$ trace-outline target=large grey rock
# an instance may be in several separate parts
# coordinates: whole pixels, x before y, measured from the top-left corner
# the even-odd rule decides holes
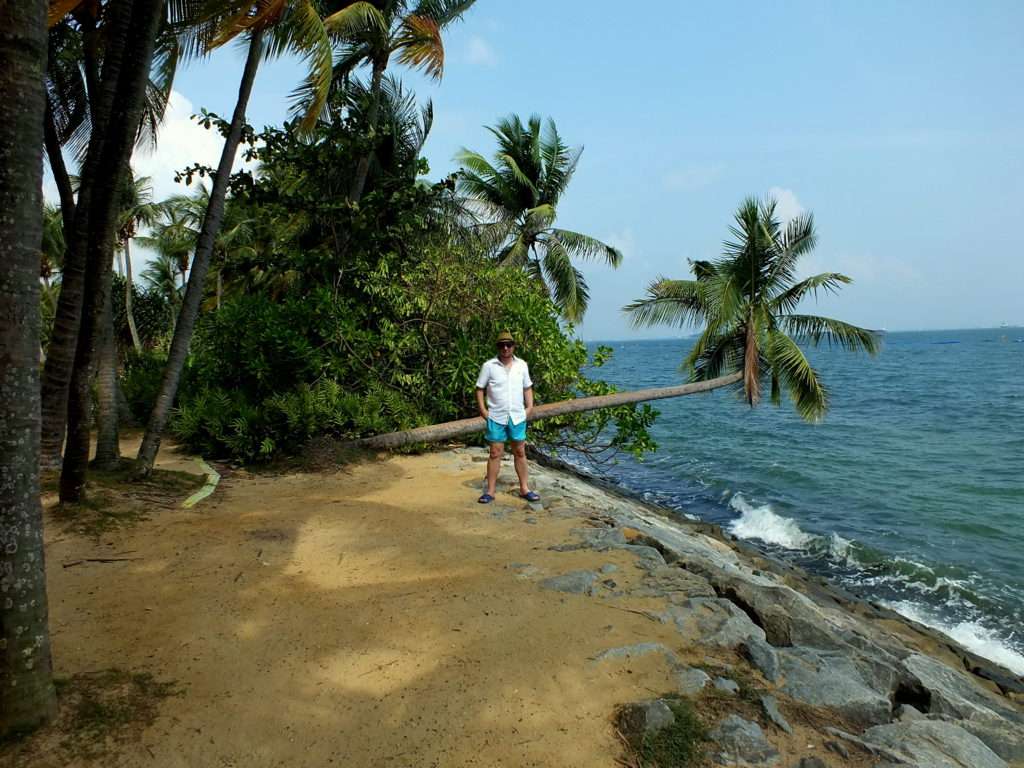
[[[778,759],[779,753],[766,739],[762,730],[757,724],[731,714],[709,733],[709,738],[714,744],[711,754],[714,760],[720,764],[729,766],[742,765],[764,766],[773,765]]]
[[[704,577],[677,566],[671,566],[667,565],[650,570],[648,575],[644,577],[643,586],[630,593],[639,597],[649,596],[654,597],[665,597],[671,600],[679,602],[692,597],[715,597],[716,593],[710,583]]]
[[[1005,700],[981,687],[965,674],[954,669],[933,658],[919,654],[912,654],[901,662],[903,669],[910,673],[930,695],[930,712],[965,719],[983,719],[1002,718],[1024,725],[1024,717]]]
[[[754,638],[740,645],[738,649],[743,656],[771,682],[778,682],[780,671],[777,651],[766,642]]]
[[[1001,718],[981,720],[957,720],[957,724],[983,742],[994,752],[1006,761],[1024,763],[1024,727]]]
[[[675,671],[674,675],[676,683],[676,688],[679,693],[686,696],[693,696],[699,694],[707,685],[712,679],[702,670],[690,667],[681,667]]]
[[[814,706],[830,707],[858,722],[869,724],[878,724],[888,722],[891,708],[888,692],[873,689],[850,657],[840,652],[805,648],[779,649],[780,672],[785,679],[781,689],[795,699]]]
[[[619,720],[621,726],[626,733],[650,735],[671,726],[675,723],[675,716],[671,709],[665,701],[660,699],[632,703],[626,706],[620,711]]]
[[[869,729],[864,733],[863,740],[869,744],[877,744],[905,757],[916,768],[1007,768],[1007,764],[979,739],[953,723],[929,720],[917,720],[908,722],[877,726]]]
[[[663,615],[666,620],[672,622],[682,634],[692,641],[711,646],[733,648],[753,640],[764,642],[764,632],[752,622],[748,616],[730,601],[716,598],[691,598],[677,605],[670,605]]]
[[[760,700],[762,708],[767,718],[776,726],[788,734],[792,734],[793,730],[791,726],[779,710],[777,703],[774,697],[766,695],[761,695]]]
[[[542,580],[539,585],[544,589],[568,593],[592,595],[594,582],[598,579],[597,574],[591,571],[580,570]]]
[[[768,642],[775,646],[804,645],[817,648],[832,649],[845,648],[848,644],[830,621],[830,615],[808,598],[788,586],[758,584],[747,578],[730,577],[716,582],[717,591],[757,617],[758,622],[765,632]]]
[[[661,552],[656,548],[644,545],[629,545],[628,550],[634,553],[638,558],[636,565],[640,568],[652,572],[667,564]]]

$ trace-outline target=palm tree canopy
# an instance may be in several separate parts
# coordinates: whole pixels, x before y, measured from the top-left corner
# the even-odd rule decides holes
[[[739,208],[721,259],[691,262],[695,280],[659,279],[649,285],[646,296],[624,307],[635,327],[668,324],[682,326],[703,324],[703,331],[682,365],[695,381],[711,379],[735,371],[742,371],[745,398],[752,407],[760,400],[763,383],[769,384],[772,402],[778,405],[784,387],[801,416],[810,421],[821,419],[828,410],[829,395],[816,370],[810,364],[797,342],[837,344],[845,349],[875,354],[879,346],[878,333],[837,320],[795,312],[803,299],[837,291],[852,279],[831,271],[798,280],[797,264],[817,243],[812,214],[800,215],[782,226],[776,215],[776,201],[747,198]]]
[[[477,218],[477,233],[502,265],[525,270],[544,285],[565,317],[573,321],[581,320],[589,298],[586,281],[571,259],[601,259],[614,268],[621,263],[622,255],[617,249],[585,234],[555,227],[557,207],[576,169],[583,148],[569,148],[562,139],[553,120],[544,121],[537,115],[531,116],[526,124],[514,114],[488,130],[496,137],[498,145],[493,162],[476,152],[464,149],[455,158],[462,165],[457,182],[458,190],[468,199],[467,207]]]

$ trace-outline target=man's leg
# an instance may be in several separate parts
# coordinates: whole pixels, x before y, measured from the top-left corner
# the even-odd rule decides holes
[[[525,441],[513,441],[511,444],[514,457],[514,465],[519,480],[520,494],[524,495],[529,492],[528,475],[528,467],[525,448]]]
[[[491,442],[489,445],[489,455],[487,465],[487,473],[486,477],[487,487],[487,493],[494,497],[496,491],[496,484],[500,469],[501,458],[504,452],[504,443],[500,442]]]

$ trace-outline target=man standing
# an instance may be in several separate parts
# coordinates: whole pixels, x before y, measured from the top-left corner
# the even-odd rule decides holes
[[[528,469],[525,452],[526,422],[533,410],[533,386],[527,363],[515,355],[515,339],[509,331],[502,331],[497,338],[497,355],[483,364],[476,385],[476,398],[480,414],[487,422],[485,437],[489,447],[485,493],[477,500],[484,504],[493,502],[505,442],[511,443],[515,468],[519,481],[519,496],[528,501],[539,501],[539,495],[528,488]]]

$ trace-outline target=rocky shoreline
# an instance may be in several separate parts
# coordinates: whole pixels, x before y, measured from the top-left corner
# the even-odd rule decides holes
[[[690,522],[547,457],[536,456],[535,483],[544,500],[532,513],[581,518],[572,540],[551,548],[556,551],[626,551],[633,554],[643,579],[622,590],[613,570],[572,571],[538,580],[539,588],[615,602],[638,598],[658,600],[663,608],[642,611],[653,622],[676,628],[682,648],[707,652],[697,664],[683,659],[676,649],[637,638],[636,644],[604,650],[592,662],[654,654],[664,656],[672,673],[662,696],[623,706],[617,721],[626,741],[636,749],[677,722],[681,703],[691,702],[700,714],[715,714],[703,749],[707,758],[720,765],[794,766],[864,765],[873,768],[999,768],[1024,765],[1024,680],[960,647],[950,639],[735,542],[713,525]],[[800,755],[799,737],[809,726],[820,736],[829,753]],[[530,579],[530,564],[520,564],[519,576]],[[460,449],[477,461],[483,458],[470,449]]]

